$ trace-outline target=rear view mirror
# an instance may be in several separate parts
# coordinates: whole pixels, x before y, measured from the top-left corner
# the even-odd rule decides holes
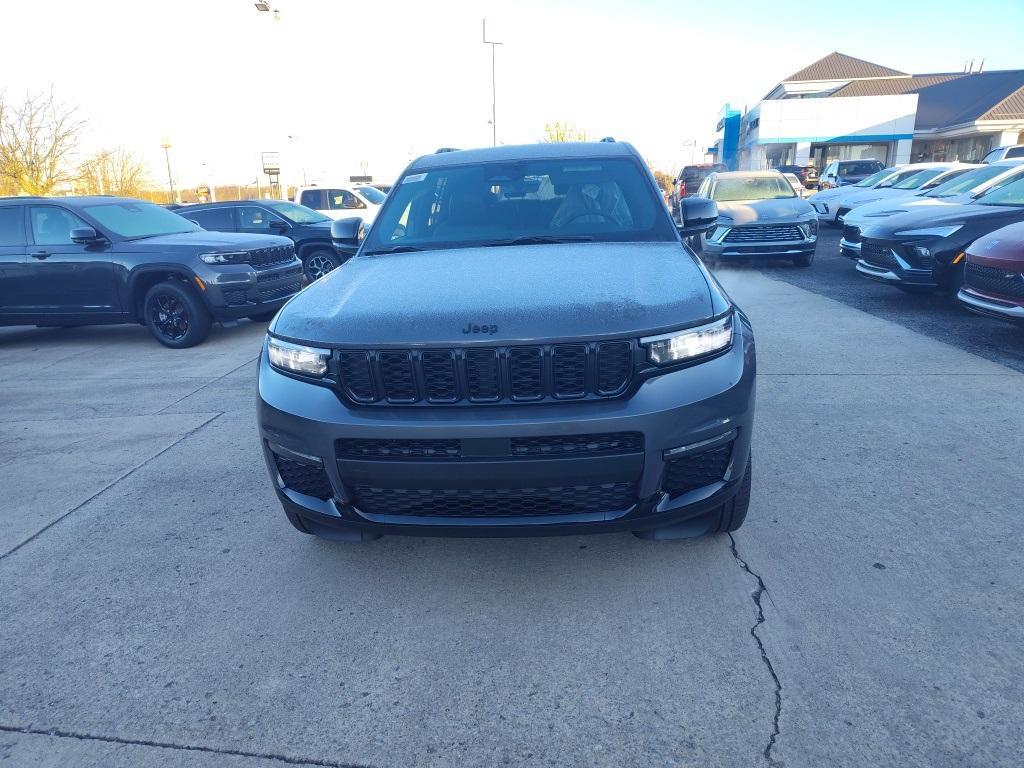
[[[95,229],[91,227],[73,228],[70,232],[70,237],[73,243],[80,244],[86,244],[95,242],[102,239]]]
[[[718,218],[717,204],[712,199],[694,196],[683,198],[679,201],[681,222],[678,226],[680,236],[687,237],[702,234],[710,230],[716,225]]]
[[[355,248],[361,243],[365,236],[365,226],[362,219],[358,217],[352,217],[334,221],[331,225],[331,234],[332,240],[336,246],[341,246],[349,248]]]

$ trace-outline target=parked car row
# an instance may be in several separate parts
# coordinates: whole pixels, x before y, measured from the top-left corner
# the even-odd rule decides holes
[[[856,261],[856,271],[868,279],[883,282],[909,293],[942,292],[957,297],[962,305],[975,312],[1016,322],[1024,321],[1024,159],[1009,159],[978,166],[957,165],[937,173],[934,163],[884,171],[890,175],[865,180],[867,192],[829,197],[824,204],[818,195],[811,198],[819,217],[843,223],[840,253]],[[930,174],[933,184],[919,184],[920,178]]]

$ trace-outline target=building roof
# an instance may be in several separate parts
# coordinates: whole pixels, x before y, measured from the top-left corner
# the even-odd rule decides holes
[[[1007,70],[968,74],[929,86],[920,88],[915,126],[917,130],[939,129],[980,120],[1024,120],[1024,70]]]
[[[852,80],[864,78],[882,78],[906,76],[906,73],[847,55],[839,52],[833,52],[784,79],[783,83],[790,82],[832,80]]]
[[[940,74],[915,75],[908,77],[898,77],[853,81],[833,92],[830,97],[851,97],[907,94],[917,92],[924,88],[961,77],[968,77],[966,73],[938,73]]]

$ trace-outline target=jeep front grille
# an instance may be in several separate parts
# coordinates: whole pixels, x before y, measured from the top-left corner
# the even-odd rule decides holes
[[[337,354],[338,378],[343,395],[356,404],[404,405],[420,403],[435,404],[530,402],[614,397],[625,391],[633,375],[636,342],[624,340],[603,342],[455,349],[403,350],[344,350]]]

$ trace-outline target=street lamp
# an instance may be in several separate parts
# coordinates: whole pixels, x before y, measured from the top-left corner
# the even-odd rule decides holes
[[[483,20],[483,43],[491,46],[492,50],[492,119],[491,117],[493,147],[497,145],[496,132],[496,87],[495,64],[495,47],[504,43],[488,40],[486,32],[486,17]]]
[[[175,191],[169,156],[169,151],[172,145],[169,141],[165,141],[160,145],[164,150],[167,170],[171,201],[172,202],[177,202],[177,196]]]
[[[308,186],[306,170],[305,166],[303,161],[302,167],[303,186]],[[287,139],[291,142],[295,143],[301,141],[301,137],[296,135],[287,135]],[[304,152],[303,157],[304,159]]]

